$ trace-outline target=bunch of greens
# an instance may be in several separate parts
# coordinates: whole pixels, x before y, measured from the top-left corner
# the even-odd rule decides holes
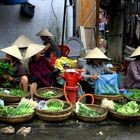
[[[32,113],[34,112],[34,108],[36,107],[37,103],[31,99],[22,98],[22,99],[16,108],[15,112],[11,115],[16,116],[18,116]]]
[[[92,117],[97,116],[101,115],[95,110],[90,109],[90,108],[83,104],[79,102],[77,102],[76,105],[76,113],[80,114],[79,115]]]
[[[56,101],[51,101],[47,103],[47,105],[46,110],[49,111],[59,111],[63,110],[63,106],[62,102]]]
[[[54,97],[59,95],[57,92],[53,91],[48,91],[46,92],[42,92],[40,95],[44,97]]]
[[[0,106],[0,115],[3,116],[21,116],[35,112],[34,111],[35,106],[36,108],[36,102],[31,99],[22,98],[22,99],[16,108],[9,106]]]
[[[0,89],[0,95],[7,95],[11,96],[24,97],[27,95],[23,90],[19,89],[9,89],[11,90]]]
[[[0,63],[0,76],[4,75],[2,74],[5,73],[11,75],[13,74],[13,69],[11,65],[7,63],[1,62]]]
[[[15,108],[11,106],[0,106],[0,116],[12,116],[13,112],[15,112]]]
[[[140,99],[140,90],[138,89],[128,89],[128,92],[132,93],[130,94],[126,94],[126,96],[127,96],[134,99]]]
[[[127,115],[131,115],[139,113],[139,107],[137,103],[135,102],[137,101],[131,101],[123,105],[115,103],[115,106],[114,111],[115,111],[122,114]]]
[[[19,89],[11,89],[10,91],[10,95],[14,96],[18,96],[25,97],[27,95],[23,90]]]

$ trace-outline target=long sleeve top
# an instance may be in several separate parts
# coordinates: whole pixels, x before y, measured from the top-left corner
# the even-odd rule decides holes
[[[21,62],[19,62],[15,63],[12,67],[13,67],[13,75],[12,75],[14,83],[15,82],[19,82],[22,76],[26,75],[26,72],[24,67]]]
[[[133,84],[140,83],[140,60],[136,60],[132,61],[129,65],[127,70],[127,74],[125,80],[126,89],[127,88],[131,88]]]
[[[39,78],[40,82],[42,82],[44,86],[48,86],[46,87],[50,86],[51,77],[50,75],[50,71],[51,73],[54,69],[53,65],[45,58],[43,57],[42,56],[39,60],[35,61],[33,59],[33,61],[29,63],[29,72],[32,78],[32,76],[34,76]]]
[[[95,84],[95,80],[91,79],[90,78],[91,75],[98,75],[96,76],[106,74],[112,74],[112,71],[106,67],[104,63],[99,63],[98,65],[90,64],[86,64],[83,69],[82,75],[85,81],[87,81],[89,85],[91,85],[94,89]]]

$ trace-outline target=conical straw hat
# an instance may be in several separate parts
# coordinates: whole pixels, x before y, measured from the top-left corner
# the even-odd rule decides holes
[[[88,59],[109,59],[100,49],[96,47],[97,48],[95,48],[88,54],[87,55],[85,58]]]
[[[19,48],[24,48],[28,46],[28,45],[33,43],[33,41],[32,41],[27,37],[23,35],[20,36],[14,41],[12,45],[15,45]]]
[[[45,49],[46,46],[37,44],[29,44],[25,54],[24,60],[25,59],[29,58],[40,52],[44,49]]]
[[[138,46],[136,50],[132,53],[130,57],[133,57],[140,56],[140,46]]]
[[[43,29],[35,35],[39,36],[48,36],[53,37],[53,35],[49,32],[47,28],[45,28]]]
[[[19,59],[23,60],[22,56],[18,47],[14,45],[15,46],[12,46],[1,49],[1,51],[15,57]]]

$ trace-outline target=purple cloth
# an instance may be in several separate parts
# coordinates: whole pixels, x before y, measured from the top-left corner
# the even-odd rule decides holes
[[[140,90],[140,60],[135,60],[131,62],[128,67],[127,72],[126,79],[125,80],[125,84],[126,88],[139,88]]]
[[[35,77],[39,78],[40,82],[45,86],[47,87],[50,86],[51,79],[50,72],[53,72],[54,68],[53,66],[46,58],[42,57],[40,59],[36,61],[32,60],[33,61],[29,63],[29,72],[31,76],[31,77]]]

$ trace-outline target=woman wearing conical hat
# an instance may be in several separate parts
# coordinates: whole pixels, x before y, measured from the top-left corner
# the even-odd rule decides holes
[[[0,50],[6,54],[6,59],[12,67],[13,69],[13,73],[14,74],[10,75],[6,73],[3,74],[3,78],[10,82],[10,84],[11,82],[13,86],[17,86],[17,85],[27,93],[28,91],[28,79],[27,74],[21,62],[19,61],[23,59],[19,50],[17,46],[9,46],[11,47],[7,47]]]
[[[49,32],[47,28],[45,28],[43,29],[35,35],[42,37],[41,38],[44,43],[45,44],[42,44],[46,46],[44,50],[45,50],[45,56],[48,58],[50,58],[50,54],[53,52],[56,56],[56,57],[60,57],[60,52],[57,46],[57,44],[55,40],[54,41],[54,36]]]
[[[29,66],[30,82],[30,94],[32,99],[34,95],[34,94],[37,89],[37,88],[44,87],[50,87],[51,85],[51,74],[54,70],[55,69],[51,63],[46,59],[48,58],[46,58],[41,55],[41,51],[43,51],[43,49],[47,46],[36,44],[30,44],[27,49],[26,53],[25,54],[25,59],[26,59],[30,58],[29,62]]]
[[[85,58],[87,62],[84,66],[83,70],[82,75],[84,79],[84,81],[80,83],[82,85],[83,89],[86,93],[93,93],[94,91],[95,82],[98,78],[98,75],[105,74],[111,74],[113,73],[110,69],[109,70],[103,62],[102,60],[106,60],[110,59],[97,47],[93,49]]]
[[[127,69],[127,74],[125,80],[125,84],[126,88],[131,89],[140,89],[140,46],[131,54],[133,55],[129,56],[136,59],[130,63]]]

